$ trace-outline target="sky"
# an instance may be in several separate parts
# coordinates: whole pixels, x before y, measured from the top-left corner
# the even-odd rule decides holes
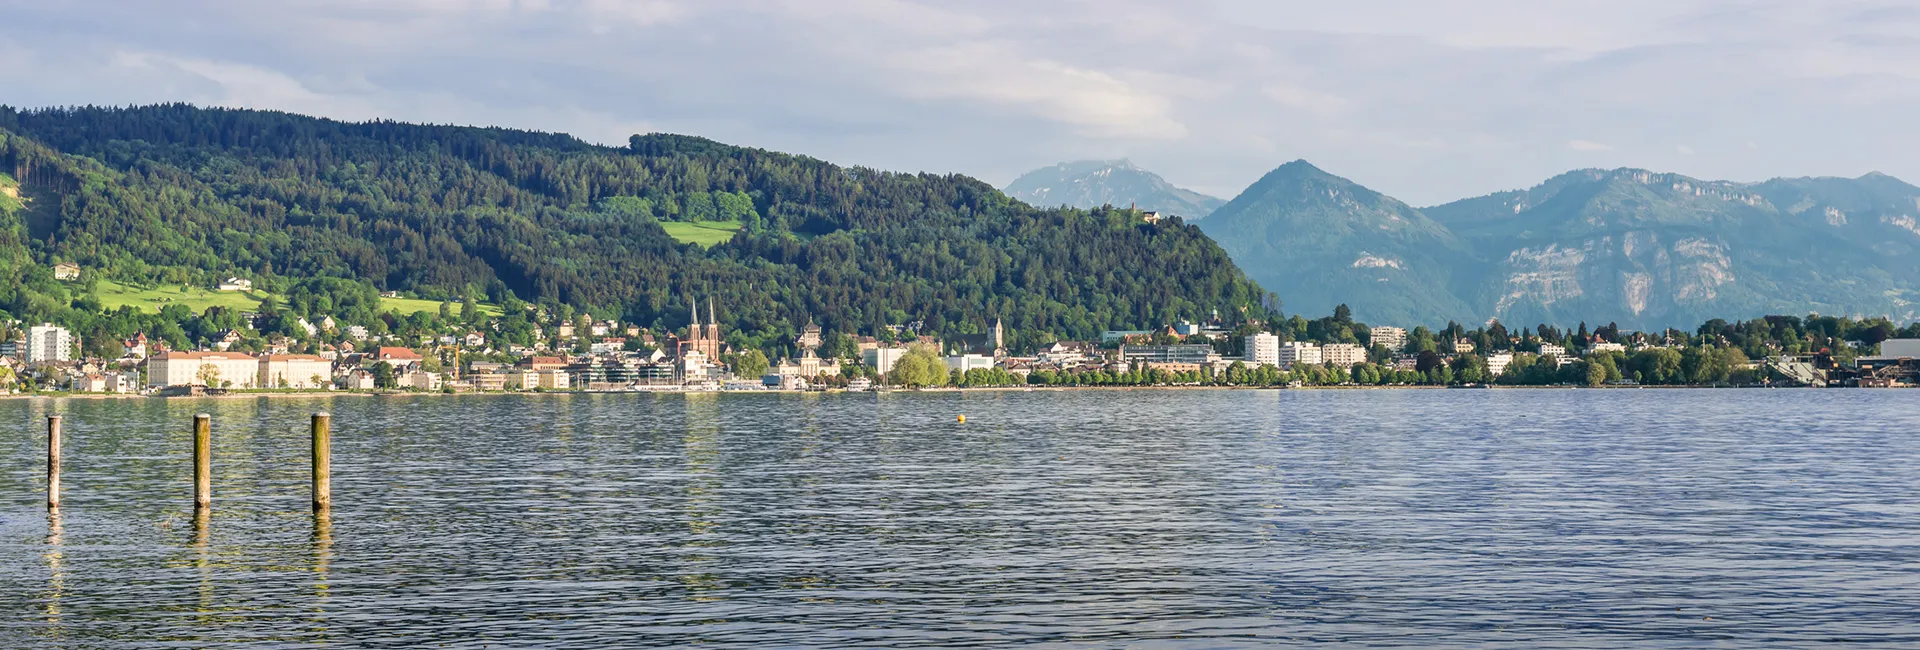
[[[1181,185],[1228,199],[1273,167],[1298,158],[1419,206],[1528,186],[1578,167],[1639,167],[1716,180],[1756,181],[1778,176],[1857,176],[1874,170],[1920,182],[1920,15],[1920,0],[1458,0],[914,1],[900,0],[170,0],[164,3],[0,0],[0,102],[18,107],[174,102],[276,109],[337,118],[493,125],[570,133],[590,141],[621,145],[633,133],[676,132],[888,170],[966,173],[1001,187],[1025,171],[1069,160],[1124,157]]]

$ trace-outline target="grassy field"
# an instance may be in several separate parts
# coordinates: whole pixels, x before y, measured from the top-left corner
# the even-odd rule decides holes
[[[708,222],[664,222],[660,224],[670,236],[683,243],[692,243],[706,248],[728,240],[742,227],[739,221],[710,221]]]
[[[163,286],[149,289],[101,279],[97,287],[97,294],[106,310],[116,309],[123,305],[131,305],[144,311],[156,312],[170,304],[183,304],[197,314],[212,306],[219,306],[243,311],[257,309],[260,299],[270,294],[261,290],[249,293],[216,291],[199,287]],[[419,312],[438,313],[439,301],[402,298],[381,298],[382,310],[408,314]],[[480,307],[483,313],[493,316],[501,315],[499,306],[482,303]],[[454,313],[458,314],[458,303],[454,304]]]
[[[19,195],[18,183],[9,175],[4,173],[0,173],[0,210],[10,211],[19,209],[22,205]]]
[[[250,293],[215,291],[199,287],[163,286],[148,288],[126,285],[103,279],[98,284],[96,293],[105,308],[111,310],[127,305],[146,311],[158,312],[162,308],[171,304],[183,304],[197,314],[212,306],[219,306],[239,310],[251,310],[257,308],[260,300],[267,293],[258,291]]]
[[[437,313],[440,305],[439,301],[431,300],[404,298],[388,298],[383,297],[381,301],[382,311],[393,311],[403,314],[409,314],[421,312]],[[480,303],[479,307],[482,313],[491,316],[498,316],[502,314],[502,310],[496,305]],[[459,315],[460,304],[456,300],[451,307],[453,314]]]

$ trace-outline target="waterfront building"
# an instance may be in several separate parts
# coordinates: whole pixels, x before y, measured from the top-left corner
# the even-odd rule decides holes
[[[896,363],[909,351],[905,347],[877,347],[862,350],[863,363],[873,369],[879,374],[884,375],[890,372]]]
[[[1118,360],[1124,364],[1145,363],[1160,363],[1203,364],[1208,362],[1216,355],[1211,345],[1202,344],[1179,344],[1175,345],[1146,345],[1142,346],[1124,345],[1120,347]]]
[[[517,368],[503,372],[503,388],[510,390],[533,390],[539,386],[539,371]]]
[[[1322,346],[1321,350],[1323,363],[1343,368],[1350,368],[1355,365],[1366,362],[1368,357],[1367,349],[1355,344],[1340,343]]]
[[[539,373],[538,380],[538,387],[545,390],[565,390],[571,388],[570,379],[567,373],[561,370],[547,370]]]
[[[29,328],[26,339],[26,355],[24,360],[30,364],[66,362],[72,360],[72,350],[75,340],[67,329],[47,323],[40,325]]]
[[[977,354],[966,354],[945,357],[946,366],[951,370],[958,370],[963,373],[977,369],[987,370],[994,368],[994,358],[989,356]]]
[[[74,392],[106,392],[107,381],[104,375],[89,373],[76,376],[70,389]]]
[[[120,372],[107,373],[105,377],[106,383],[105,389],[107,393],[124,394],[129,394],[137,392],[139,379],[137,372],[129,370]]]
[[[1280,366],[1279,352],[1281,343],[1279,337],[1267,332],[1260,332],[1244,337],[1244,358],[1248,364],[1256,367],[1263,366]]]
[[[507,374],[503,372],[486,372],[488,373],[471,374],[466,377],[476,391],[502,391],[506,389]]]
[[[409,387],[417,390],[431,392],[440,390],[443,385],[443,378],[440,373],[427,372],[415,370],[399,378],[399,384],[403,387]]]
[[[1290,341],[1281,345],[1278,352],[1279,366],[1283,369],[1290,369],[1297,365],[1316,365],[1322,363],[1324,359],[1320,347],[1312,343],[1296,341]]]
[[[1396,353],[1402,350],[1406,344],[1407,332],[1404,328],[1387,326],[1375,326],[1370,329],[1370,341],[1372,345],[1381,345]]]
[[[258,386],[260,362],[253,356],[239,352],[203,351],[190,352],[172,351],[148,358],[148,385],[155,387],[184,386],[203,386],[211,388],[231,388],[250,389]]]
[[[1058,341],[1042,349],[1037,356],[1036,361],[1063,367],[1071,367],[1079,364],[1090,357],[1097,356],[1098,350],[1096,346],[1088,342]]]
[[[316,355],[276,354],[259,357],[257,385],[268,388],[318,389],[326,387],[333,371],[331,362]]]
[[[1514,355],[1511,353],[1500,353],[1490,355],[1486,358],[1489,375],[1489,382],[1503,374],[1505,369],[1512,362]]]

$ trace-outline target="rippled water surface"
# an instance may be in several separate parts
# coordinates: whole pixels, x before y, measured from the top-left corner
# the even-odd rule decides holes
[[[1311,642],[1388,647],[1920,647],[1920,391],[1431,390],[1425,391],[1186,391],[852,395],[612,395],[220,400],[2,401],[0,412],[0,647],[407,646],[491,647],[718,646],[1031,646],[1235,647]],[[334,513],[324,522],[308,514],[306,415],[334,412]],[[214,414],[214,511],[203,529],[192,518],[188,425],[195,410]],[[44,415],[66,415],[65,500],[59,520],[44,515]]]

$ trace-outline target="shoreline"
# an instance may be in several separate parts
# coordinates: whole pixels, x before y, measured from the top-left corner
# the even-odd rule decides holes
[[[865,391],[850,391],[841,389],[797,391],[791,390],[710,391],[589,391],[461,392],[455,393],[394,391],[388,392],[328,391],[293,392],[242,392],[217,395],[171,396],[132,394],[78,393],[0,395],[0,400],[74,399],[87,400],[203,399],[224,400],[251,399],[274,399],[426,397],[445,398],[468,396],[513,396],[711,394],[749,395],[760,394],[788,395],[874,393],[994,393],[1019,392],[1129,391],[1359,391],[1446,390],[1592,390],[1684,389],[1689,390],[1716,389],[1788,389],[1805,387],[1775,386],[1647,385],[1559,386],[1427,386],[1423,385],[1381,386],[1337,386],[1001,386],[983,387],[887,388]],[[1889,389],[1913,388],[1898,385]]]

